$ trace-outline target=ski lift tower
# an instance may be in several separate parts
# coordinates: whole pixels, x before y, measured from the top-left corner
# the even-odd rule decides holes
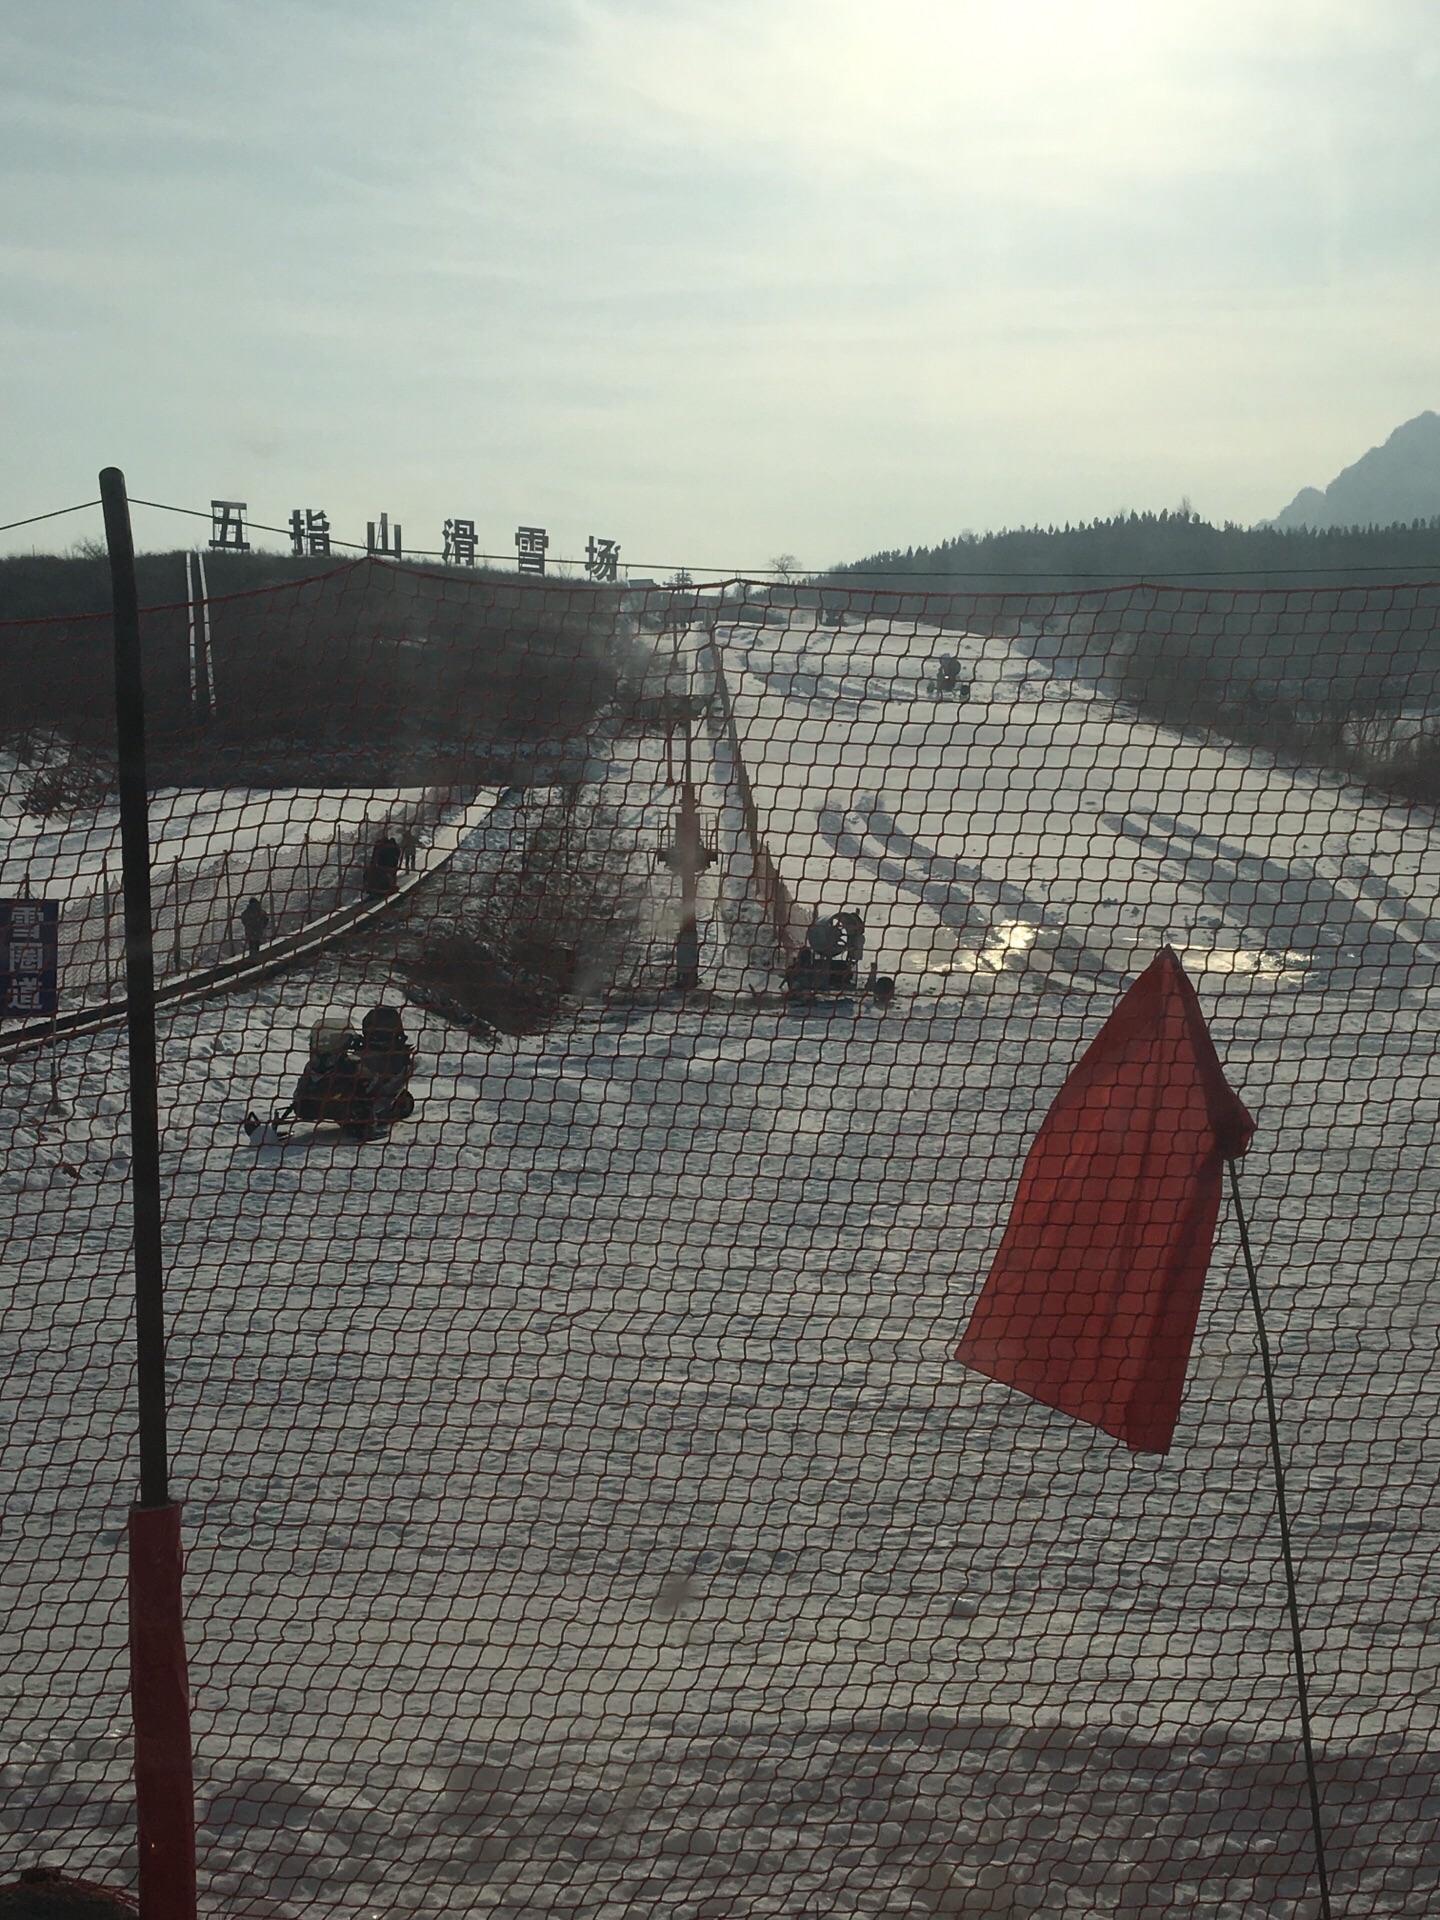
[[[699,816],[693,779],[690,720],[686,716],[684,775],[681,785],[679,825],[677,840],[681,886],[681,919],[676,941],[676,986],[683,992],[699,987],[698,879],[703,861]]]
[[[674,845],[667,850],[666,863],[679,877],[681,885],[681,915],[675,945],[675,987],[682,992],[692,991],[700,985],[700,944],[698,924],[698,885],[700,875],[711,859],[704,845],[693,771],[693,715],[688,672],[674,711],[683,730],[683,760],[680,781],[674,779],[673,746],[677,719],[673,717],[667,729],[666,759],[671,781],[680,788],[680,806]],[[675,632],[674,668],[679,669],[681,636],[678,627]],[[671,685],[679,674],[672,672]]]

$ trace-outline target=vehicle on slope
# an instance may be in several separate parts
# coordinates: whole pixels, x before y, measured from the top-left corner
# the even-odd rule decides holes
[[[311,1029],[308,1058],[289,1105],[265,1121],[249,1112],[242,1124],[247,1137],[256,1145],[281,1143],[294,1123],[335,1124],[346,1138],[365,1141],[384,1138],[392,1124],[412,1116],[416,1104],[408,1084],[417,1060],[397,1009],[380,1006],[364,1016],[359,1033],[329,1016]]]
[[[970,698],[972,690],[972,681],[962,679],[962,662],[958,657],[946,654],[939,656],[935,663],[933,674],[924,682],[926,694],[938,700],[953,699],[964,702]]]

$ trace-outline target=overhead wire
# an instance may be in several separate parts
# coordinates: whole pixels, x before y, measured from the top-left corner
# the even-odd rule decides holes
[[[30,516],[7,523],[0,523],[0,532],[7,531],[53,519],[100,506],[102,502],[98,498],[64,508]]]

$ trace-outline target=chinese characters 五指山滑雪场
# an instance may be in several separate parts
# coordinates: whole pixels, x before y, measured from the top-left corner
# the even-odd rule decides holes
[[[521,573],[544,574],[546,567],[546,554],[549,544],[548,533],[542,527],[522,526],[517,529],[515,536],[518,569]]]
[[[251,551],[250,544],[245,537],[245,516],[249,506],[244,502],[211,499],[212,533],[208,548],[213,552],[245,553]]]
[[[620,546],[618,542],[610,539],[600,539],[592,535],[587,542],[585,567],[586,573],[597,582],[617,581]]]
[[[446,563],[467,566],[475,566],[478,544],[474,519],[454,517],[444,521],[443,536],[444,547],[443,558]]]
[[[327,514],[323,510],[295,508],[291,514],[289,524],[293,555],[298,556],[306,554],[328,556],[331,552],[331,532]]]
[[[401,528],[399,521],[390,527],[387,514],[382,512],[379,518],[378,531],[375,522],[367,522],[366,554],[373,556],[383,555],[398,560],[402,557]]]

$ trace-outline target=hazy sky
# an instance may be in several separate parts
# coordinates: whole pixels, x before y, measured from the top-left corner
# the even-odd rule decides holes
[[[446,514],[474,516],[485,547],[508,551],[517,521],[545,523],[558,554],[605,533],[644,571],[685,563],[752,568],[789,549],[809,565],[985,527],[1192,501],[1209,518],[1267,516],[1440,398],[1440,9],[1435,0],[291,0],[5,0],[0,15],[4,436],[0,521],[90,497],[99,465],[122,464],[135,494],[202,506],[223,494],[278,522],[297,504],[327,508],[337,534],[359,537],[382,508],[404,523],[407,545],[435,546]],[[61,546],[83,526],[0,534],[5,549]],[[136,514],[143,545],[181,544],[180,524]]]

